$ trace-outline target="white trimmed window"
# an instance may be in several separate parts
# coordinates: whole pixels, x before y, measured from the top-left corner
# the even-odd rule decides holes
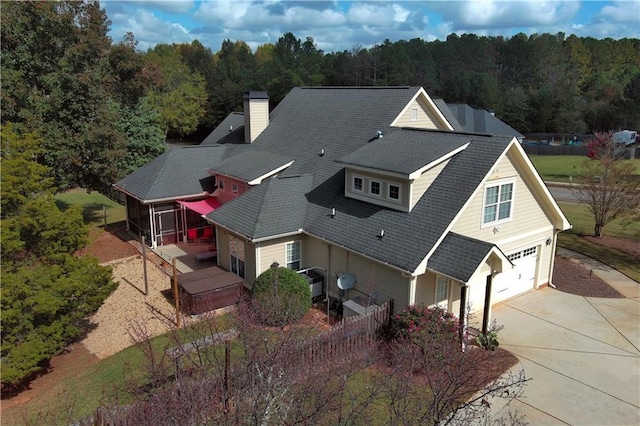
[[[483,225],[506,221],[511,219],[512,213],[514,182],[510,182],[486,187],[485,190],[483,217]]]
[[[411,116],[410,120],[413,121],[411,122],[418,121],[418,109],[416,108],[412,108],[411,111]]]
[[[296,270],[296,271],[300,269],[300,249],[301,241],[295,241],[286,244],[286,267],[290,269]]]
[[[389,184],[388,189],[388,197],[393,200],[399,200],[400,198],[400,189],[399,185]]]
[[[438,276],[436,283],[435,296],[435,304],[441,307],[446,309],[448,305],[449,281],[449,279],[443,276]]]
[[[370,182],[370,193],[373,195],[379,196],[381,193],[381,184],[379,181],[375,181],[373,180],[371,181]]]
[[[353,179],[353,190],[358,192],[362,192],[363,190],[363,179],[362,177],[354,176]]]

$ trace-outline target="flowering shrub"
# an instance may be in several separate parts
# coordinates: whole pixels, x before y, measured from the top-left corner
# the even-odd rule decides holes
[[[453,338],[457,338],[459,331],[459,320],[452,314],[439,307],[427,307],[423,304],[419,305],[413,305],[406,308],[401,312],[393,317],[390,325],[384,336],[387,340],[393,340],[406,339],[424,349],[426,345],[437,340]]]

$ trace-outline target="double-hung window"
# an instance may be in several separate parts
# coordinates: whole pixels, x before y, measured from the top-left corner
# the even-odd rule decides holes
[[[512,213],[514,182],[509,182],[486,187],[485,191],[483,217],[483,224],[492,224],[490,223],[505,221],[511,219]]]
[[[395,200],[399,200],[400,196],[400,189],[399,185],[389,184],[388,189],[388,195],[390,199]]]
[[[448,305],[449,281],[449,279],[443,276],[438,276],[436,283],[435,298],[435,304],[441,307],[446,309]]]
[[[364,178],[355,176],[354,178],[353,176],[353,190],[358,192],[362,192],[363,188],[363,179]]]
[[[372,181],[374,180],[370,181],[370,192],[372,195],[376,195],[379,196],[381,192],[381,183],[378,181]]]
[[[290,269],[296,270],[296,271],[300,269],[300,249],[301,241],[295,241],[286,244],[286,267]]]

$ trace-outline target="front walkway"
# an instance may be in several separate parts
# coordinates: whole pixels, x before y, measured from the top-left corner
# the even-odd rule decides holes
[[[593,298],[564,293],[550,288],[529,292],[494,307],[492,316],[505,328],[499,333],[500,345],[518,357],[520,364],[514,368],[524,368],[526,376],[533,379],[527,384],[523,395],[502,408],[500,399],[492,401],[492,416],[504,415],[509,410],[524,414],[529,424],[640,425],[640,284],[594,260],[571,252],[561,254],[583,264],[626,297],[617,299]]]

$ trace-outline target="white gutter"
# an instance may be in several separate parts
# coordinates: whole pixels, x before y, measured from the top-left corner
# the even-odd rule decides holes
[[[184,200],[197,198],[210,195],[211,194],[206,191],[200,194],[185,196],[173,197],[147,200],[143,200],[123,188],[119,187],[112,183],[112,185],[115,189],[128,195],[137,200],[143,204],[147,204],[163,202]]]
[[[299,229],[296,231],[285,233],[272,236],[258,238],[254,239],[250,239],[251,242],[256,243],[257,243],[274,239],[282,238],[297,235],[299,235],[303,233],[303,229]]]

